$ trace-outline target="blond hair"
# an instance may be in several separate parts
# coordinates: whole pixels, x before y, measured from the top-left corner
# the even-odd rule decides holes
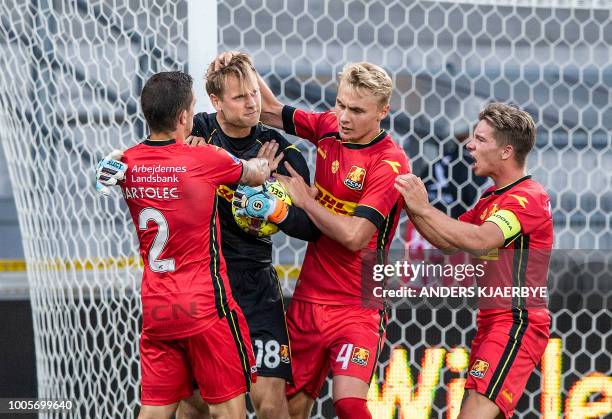
[[[244,53],[236,53],[231,59],[229,63],[222,68],[217,70],[214,69],[214,61],[209,66],[205,77],[206,81],[206,90],[209,95],[213,94],[222,99],[223,97],[225,82],[228,76],[231,75],[235,76],[238,80],[240,85],[244,86],[249,77],[251,71],[254,75],[256,71],[250,57]]]
[[[376,65],[366,62],[360,62],[347,64],[339,75],[339,84],[345,83],[350,88],[359,90],[361,89],[366,90],[379,99],[381,105],[385,105],[389,103],[392,91],[392,82],[390,77],[384,69]]]
[[[497,102],[488,104],[479,114],[479,121],[486,121],[495,131],[495,138],[498,144],[503,146],[510,145],[514,148],[515,159],[520,166],[524,166],[527,155],[535,145],[536,134],[536,130],[534,121],[530,114],[521,110],[517,106]]]

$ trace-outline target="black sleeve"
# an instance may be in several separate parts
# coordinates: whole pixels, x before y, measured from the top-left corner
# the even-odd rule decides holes
[[[279,150],[284,153],[284,159],[280,162],[277,170],[280,174],[290,176],[284,165],[286,160],[300,175],[309,186],[310,184],[310,172],[307,163],[300,150],[294,145],[293,145],[281,135],[278,133],[275,139],[279,145]]]
[[[286,235],[306,241],[315,241],[320,237],[321,232],[311,220],[303,209],[293,206],[289,206],[288,213],[284,221],[278,224],[279,227]]]
[[[284,221],[277,225],[286,234],[292,237],[307,241],[316,241],[322,233],[310,219],[304,210],[290,205],[287,216]],[[273,138],[278,142],[280,150],[284,153],[284,157],[277,170],[282,175],[289,175],[284,165],[285,160],[299,173],[308,185],[310,185],[310,173],[307,163],[300,150],[294,145],[293,145],[280,134],[276,132]]]
[[[291,135],[297,135],[296,132],[295,125],[293,120],[293,116],[296,110],[296,108],[287,105],[283,105],[282,112],[283,130],[287,133]]]

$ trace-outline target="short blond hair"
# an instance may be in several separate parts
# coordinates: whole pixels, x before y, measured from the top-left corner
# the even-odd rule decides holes
[[[392,91],[392,80],[385,70],[379,66],[366,62],[359,62],[347,64],[339,75],[339,84],[345,83],[350,88],[359,90],[361,89],[366,90],[379,98],[380,104],[385,105],[389,103]]]
[[[487,121],[491,127],[495,130],[495,138],[497,143],[502,146],[509,145],[513,147],[515,154],[515,159],[519,166],[523,166],[529,153],[535,145],[536,137],[536,129],[534,121],[530,114],[519,109],[516,105],[495,102],[487,105],[479,114],[479,121]]]
[[[248,78],[250,72],[256,75],[256,71],[250,57],[244,53],[234,54],[229,63],[219,70],[214,70],[214,60],[209,66],[205,77],[206,81],[206,90],[209,95],[213,94],[219,98],[223,98],[224,89],[226,80],[229,75],[233,75],[238,79],[241,86],[244,86],[244,84]]]

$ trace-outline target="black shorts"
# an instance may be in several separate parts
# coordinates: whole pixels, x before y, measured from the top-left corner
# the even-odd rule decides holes
[[[272,265],[254,268],[242,265],[233,269],[228,268],[228,275],[230,282],[233,296],[242,310],[247,322],[254,352],[259,376],[283,378],[287,381],[292,382],[291,357],[285,313],[282,290],[276,271]]]

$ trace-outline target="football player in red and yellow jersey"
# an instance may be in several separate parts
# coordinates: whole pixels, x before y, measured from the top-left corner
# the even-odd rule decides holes
[[[212,145],[193,148],[183,142],[192,129],[195,99],[190,75],[179,72],[164,72],[153,75],[144,86],[141,97],[142,109],[151,132],[149,138],[123,152],[123,164],[128,166],[121,189],[135,225],[144,266],[142,289],[143,324],[140,345],[142,385],[140,419],[171,418],[180,400],[192,396],[194,380],[198,385],[202,398],[209,404],[212,417],[245,418],[245,397],[256,369],[246,322],[242,312],[232,296],[220,242],[220,231],[216,191],[219,185],[238,182],[261,185],[270,174],[267,159],[240,160],[222,148]]]
[[[493,273],[486,276],[487,285],[517,287],[546,287],[549,256],[553,245],[553,227],[549,197],[543,187],[526,174],[526,157],[535,144],[535,124],[529,114],[514,107],[500,103],[491,103],[482,110],[472,138],[466,147],[474,160],[472,167],[476,176],[489,176],[495,184],[486,190],[474,207],[455,220],[430,205],[423,182],[413,175],[399,175],[394,186],[403,194],[407,213],[421,234],[435,246],[450,253],[461,250],[482,256],[496,254],[497,261],[489,264]],[[524,299],[518,295],[501,304],[500,300],[486,301],[480,300],[477,321],[477,333],[471,347],[469,371],[465,387],[468,392],[458,418],[494,418],[500,416],[511,417],[529,377],[542,357],[548,341],[550,318],[545,301]]]
[[[354,63],[346,66],[340,77],[335,109],[319,113],[309,112],[282,105],[260,78],[262,101],[261,122],[308,140],[317,147],[317,155],[314,188],[310,188],[289,166],[290,177],[279,176],[287,186],[293,205],[302,208],[324,235],[309,244],[296,288],[287,315],[293,365],[293,384],[288,387],[289,409],[292,418],[308,418],[315,400],[328,373],[332,371],[334,404],[339,418],[371,418],[366,402],[369,385],[384,339],[386,316],[381,307],[375,308],[364,303],[361,272],[364,255],[388,248],[395,231],[403,204],[399,192],[391,186],[397,175],[409,172],[409,164],[404,152],[381,127],[381,121],[388,115],[392,84],[391,79],[383,69],[370,63]],[[224,53],[216,61],[221,65],[234,53]]]

